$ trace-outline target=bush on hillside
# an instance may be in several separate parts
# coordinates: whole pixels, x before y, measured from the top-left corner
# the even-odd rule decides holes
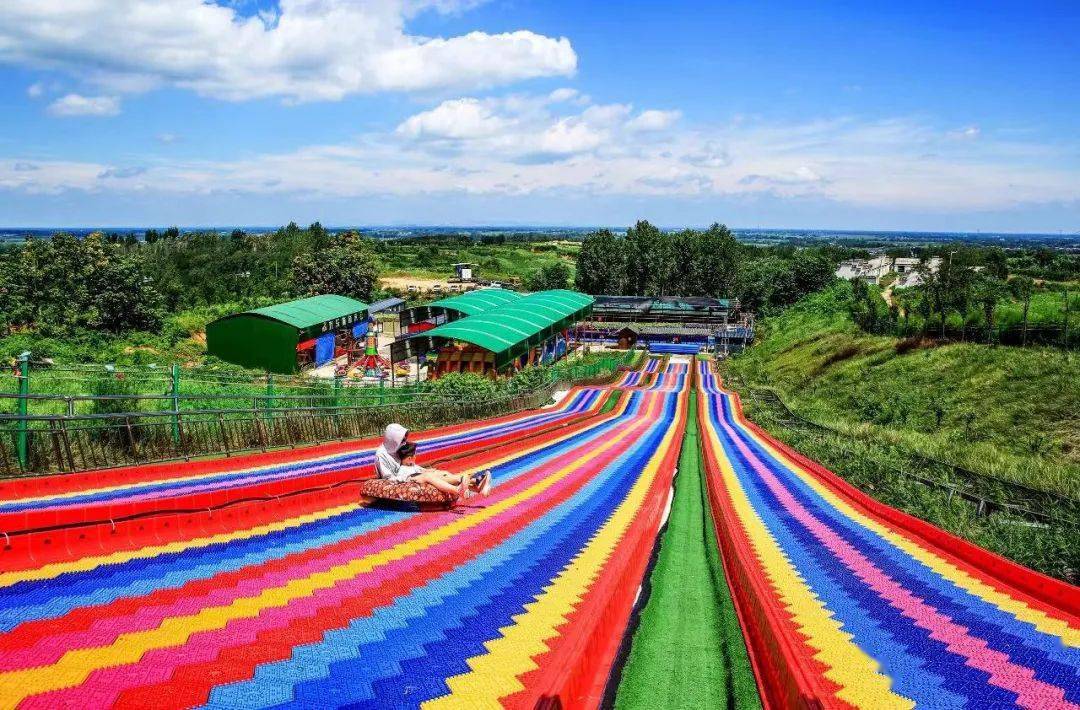
[[[425,383],[424,390],[431,393],[440,395],[450,400],[465,401],[479,401],[493,398],[500,393],[501,388],[496,382],[486,377],[472,373],[449,373],[436,380]]]

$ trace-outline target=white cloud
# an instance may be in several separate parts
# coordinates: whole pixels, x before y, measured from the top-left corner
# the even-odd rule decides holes
[[[575,89],[566,87],[553,90],[548,97],[551,102],[558,103],[571,100],[580,96],[579,92]]]
[[[412,116],[398,126],[396,133],[416,139],[473,139],[493,136],[504,130],[508,122],[495,114],[490,103],[485,103],[473,98],[464,98],[444,102],[434,109]]]
[[[51,161],[28,155],[0,159],[0,188],[49,193],[75,189],[92,193],[150,191],[196,195],[262,194],[296,198],[339,198],[477,195],[490,196],[552,195],[717,198],[746,197],[813,198],[851,207],[913,210],[924,214],[962,210],[1000,211],[1016,205],[1080,201],[1080,169],[1068,159],[1077,148],[984,136],[977,141],[955,141],[939,126],[904,118],[871,121],[852,118],[771,124],[747,118],[720,125],[678,125],[662,132],[635,131],[629,126],[642,114],[626,104],[591,104],[584,106],[549,95],[515,95],[494,98],[466,98],[446,101],[402,121],[395,129],[364,134],[351,142],[221,161],[141,160],[138,167]],[[17,163],[32,162],[37,170],[18,170]]]
[[[120,113],[120,102],[116,97],[108,96],[87,96],[71,93],[60,98],[49,105],[48,110],[50,114],[61,117],[84,116],[114,116]]]
[[[661,131],[669,128],[677,122],[681,117],[681,111],[645,110],[627,124],[628,129],[635,131]]]
[[[156,135],[156,140],[161,143],[169,145],[182,141],[182,136],[171,132],[163,132]]]
[[[36,99],[41,97],[45,93],[45,88],[42,82],[37,82],[30,85],[27,89],[27,93],[28,97]]]
[[[605,141],[606,135],[592,127],[585,121],[573,118],[563,118],[548,128],[539,136],[537,147],[539,152],[560,155],[565,155],[589,151],[598,147]]]
[[[235,8],[196,0],[4,0],[0,5],[0,62],[65,72],[110,94],[143,91],[162,86],[175,86],[227,101],[276,96],[288,101],[335,100],[354,93],[443,89],[454,87],[487,87],[535,77],[572,75],[578,59],[568,39],[545,36],[526,30],[494,34],[475,32],[447,38],[429,38],[407,33],[406,22],[425,8],[445,12],[466,10],[476,3],[441,0],[381,0],[373,3],[354,0],[281,0],[275,16],[242,16]]]
[[[417,141],[438,142],[440,149],[477,156],[484,155],[493,160],[544,162],[596,151],[618,144],[634,131],[629,127],[632,107],[625,104],[590,104],[572,90],[557,90],[545,96],[515,95],[484,99],[468,98],[444,101],[434,108],[409,117],[397,127],[396,134]]]
[[[978,138],[982,130],[976,125],[972,125],[966,127],[950,131],[948,135],[951,138],[961,140],[972,140]]]

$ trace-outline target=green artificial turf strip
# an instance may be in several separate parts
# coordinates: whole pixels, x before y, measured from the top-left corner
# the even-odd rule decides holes
[[[600,414],[608,413],[614,409],[619,402],[622,396],[622,392],[618,390],[611,390],[599,411]]]
[[[711,513],[705,488],[698,438],[696,393],[691,393],[690,416],[682,447],[671,513],[650,578],[651,592],[640,618],[616,694],[616,708],[761,708],[760,700],[734,606],[724,576]]]

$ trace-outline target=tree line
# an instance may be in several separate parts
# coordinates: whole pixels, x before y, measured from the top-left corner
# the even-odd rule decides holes
[[[1069,333],[1070,324],[1079,308],[1074,304],[1079,294],[1067,284],[1041,284],[1025,274],[1011,275],[1002,249],[970,249],[946,251],[938,266],[926,259],[917,267],[920,283],[911,287],[892,290],[887,302],[875,287],[860,279],[852,279],[850,310],[853,320],[866,331],[907,337],[917,335],[1022,345],[1037,343],[1075,347],[1079,333]],[[964,256],[959,259],[950,258],[962,252]]]
[[[828,245],[799,248],[791,246],[756,246],[739,242],[727,226],[715,224],[704,230],[664,231],[646,221],[640,221],[621,234],[601,230],[585,235],[578,258],[575,285],[578,290],[592,294],[618,294],[648,296],[698,296],[739,299],[745,309],[767,311],[793,303],[804,295],[819,289],[832,279],[839,260],[849,255],[850,249]]]
[[[180,233],[179,229],[148,230],[143,240],[95,232],[82,238],[62,233],[47,239],[32,239],[0,248],[0,332],[29,331],[59,336],[81,330],[117,333],[133,330],[157,331],[165,315],[189,308],[231,302],[239,303],[278,300],[332,292],[370,301],[377,283],[378,259],[372,242],[353,232],[330,234],[317,222],[304,230],[294,223],[268,234],[250,235],[238,229],[227,235],[213,232]]]

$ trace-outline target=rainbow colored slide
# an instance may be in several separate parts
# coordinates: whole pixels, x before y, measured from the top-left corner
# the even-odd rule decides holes
[[[764,702],[774,707],[852,706],[870,708],[1077,707],[1080,703],[1080,590],[1027,570],[872,499],[813,462],[791,450],[744,418],[737,396],[721,389],[707,362],[698,363],[699,411],[708,481],[725,567]]]
[[[744,685],[730,700],[764,707],[1074,707],[1080,704],[1080,593],[1076,588],[1033,573],[873,500],[744,419],[737,396],[722,389],[708,362],[654,358],[608,387],[576,387],[554,407],[413,434],[426,461],[457,472],[494,471],[495,493],[442,513],[374,505],[357,491],[371,474],[374,440],[339,442],[298,450],[0,482],[0,708],[347,707],[594,708],[611,699],[626,655],[679,673],[686,660],[742,658]],[[655,584],[683,584],[671,561],[690,558],[729,594],[723,615],[730,633],[698,634],[729,646],[745,639],[745,652],[708,646],[632,653],[639,591],[649,574],[658,532],[692,531],[696,520],[698,548],[669,547]],[[698,478],[671,498],[677,462]],[[663,528],[669,500],[677,525]],[[646,688],[624,695],[649,700]]]
[[[36,533],[0,558],[0,704],[6,707],[312,707],[321,706],[530,707],[557,697],[568,708],[599,703],[664,509],[687,415],[688,391],[674,386],[652,391],[579,389],[558,408],[436,432],[420,441],[470,442],[442,465],[457,471],[493,470],[495,494],[449,512],[423,513],[368,507],[349,486],[297,488],[324,474],[355,475],[374,443],[280,455],[272,464],[262,459],[130,471],[133,482],[85,476],[83,490],[55,481],[55,494],[8,496],[0,508],[9,516],[77,515],[86,510],[82,546],[56,530]],[[252,497],[252,486],[285,485],[281,497],[255,500],[211,514],[174,510],[199,495]],[[109,505],[140,506],[142,530],[95,519]],[[618,397],[613,408],[601,413],[598,403],[609,396]]]

